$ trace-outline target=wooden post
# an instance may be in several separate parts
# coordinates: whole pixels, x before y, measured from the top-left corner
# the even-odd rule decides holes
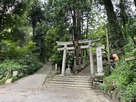
[[[109,42],[109,38],[107,28],[106,31],[106,36],[107,48],[106,46],[108,60],[108,64],[110,67],[110,53]]]
[[[91,72],[90,71],[91,74],[92,79],[94,76],[94,66],[93,57],[93,53],[91,44],[91,40],[89,43],[89,50],[90,62],[90,70]]]
[[[64,45],[63,57],[62,66],[61,74],[64,76],[65,75],[65,71],[66,61],[66,57],[67,49],[67,45]]]

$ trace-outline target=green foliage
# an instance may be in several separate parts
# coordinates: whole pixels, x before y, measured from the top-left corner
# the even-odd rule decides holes
[[[93,29],[93,34],[90,34],[89,37],[92,38],[96,38],[104,36],[106,36],[105,32],[106,34],[105,29],[105,27],[103,26],[100,27],[96,28],[98,29]]]
[[[62,55],[63,52],[62,51],[60,52],[57,51],[58,46],[56,42],[57,41],[69,41],[70,40],[70,36],[71,35],[67,34],[67,30],[65,29],[61,29],[61,25],[57,25],[57,26],[48,30],[45,37],[45,42],[46,40],[45,44],[45,48],[46,50],[45,55],[53,64],[57,63],[58,64],[58,68],[61,66],[62,62],[62,57],[63,53]]]
[[[31,41],[29,42],[28,43],[28,44],[22,48],[23,52],[25,55],[30,53],[34,51],[36,47],[35,45],[36,43]]]
[[[18,43],[17,42],[13,42],[9,40],[3,40],[1,43],[1,47],[2,49],[0,54],[3,59],[6,59],[4,58],[9,59],[17,59],[21,58],[25,55],[30,53],[31,52],[35,49],[35,43],[33,42],[29,42],[26,46],[22,47],[18,46]]]
[[[38,0],[33,0],[31,7],[32,5],[32,7],[28,15],[28,19],[31,23],[33,30],[33,35],[35,35],[35,28],[36,28],[38,23],[40,23],[45,19],[44,14],[44,10],[41,9],[43,8],[41,2]]]
[[[111,70],[110,66],[106,65],[105,67],[104,65],[104,73],[106,77],[110,75],[111,75],[112,69]]]
[[[106,77],[105,82],[104,80],[104,85],[105,91],[109,91],[110,93],[110,91],[119,90],[121,89],[121,94],[120,92],[121,96],[119,96],[123,99],[125,99],[126,101],[124,102],[128,102],[127,100],[128,100],[131,101],[131,100],[129,99],[134,97],[136,95],[133,91],[135,90],[130,90],[130,88],[135,88],[133,83],[136,82],[136,62],[134,61],[126,62],[121,60],[118,64],[117,66],[109,77]],[[128,96],[128,97],[125,97],[125,95],[128,95]],[[130,97],[129,96],[129,95],[132,96]]]
[[[102,27],[99,27],[95,29],[94,28],[92,32],[90,32],[90,34],[88,36],[89,39],[94,39],[101,38],[101,40],[96,42],[95,43],[95,44],[99,44],[106,45],[106,32],[105,28],[106,30],[105,26],[100,26]]]
[[[135,36],[136,28],[136,19],[130,19],[128,23],[124,29],[124,33],[126,34],[126,37],[130,37],[132,40],[132,42],[136,44],[135,39],[136,41],[136,34]]]
[[[62,54],[63,56],[62,52],[58,53],[60,52],[56,52],[53,54],[52,55],[50,59],[53,63],[53,64],[57,63],[59,65],[57,66],[61,66],[62,60],[62,56],[63,58]]]
[[[18,70],[22,68],[22,66],[18,63],[12,60],[6,60],[1,64],[0,65],[0,72],[8,70]]]
[[[22,77],[26,76],[30,74],[32,74],[40,68],[41,68],[41,64],[38,59],[31,55],[25,55],[23,59],[15,60],[7,60],[3,61],[0,65],[0,82],[1,84],[5,83],[8,79],[12,79],[14,81]],[[13,76],[13,71],[18,71],[18,72],[17,76]]]
[[[0,3],[0,9],[1,7],[0,12],[1,12],[0,19],[0,42],[3,39],[13,40],[15,41],[23,39],[25,37],[20,36],[22,35],[24,36],[24,34],[22,34],[24,32],[19,32],[21,31],[20,28],[23,29],[21,28],[25,26],[26,27],[28,25],[27,16],[26,16],[30,8],[30,3],[31,5],[32,0],[20,0],[22,1],[14,0],[1,0]],[[9,29],[11,30],[9,33]],[[21,33],[21,35],[19,34]]]
[[[123,50],[126,52],[131,52],[134,48],[134,44],[130,38],[129,37],[129,41],[123,48]]]
[[[126,88],[126,89],[122,94],[122,101],[124,102],[135,102],[136,100],[136,82],[129,84]],[[130,101],[130,100],[131,100],[132,101]]]
[[[18,46],[18,43],[17,42],[13,42],[8,40],[3,41],[1,43],[1,52],[0,54],[2,58],[4,61],[0,64],[0,83],[5,83],[7,79],[12,79],[13,81],[18,79],[22,77],[33,73],[39,69],[40,67],[41,69],[41,64],[39,60],[37,59],[38,58],[31,53],[35,50],[35,43],[33,42],[29,42],[26,46],[22,47]],[[18,71],[18,75],[17,76],[13,76],[13,71]],[[9,60],[4,60],[6,59],[7,59]]]
[[[7,58],[11,59],[20,57],[22,52],[20,51],[21,49],[19,46],[18,47],[16,42],[11,42],[13,41],[5,40],[7,41],[2,41],[1,44],[1,49],[2,47],[1,54],[3,58],[6,58],[9,59]]]
[[[2,84],[6,82],[6,80],[11,79],[13,79],[14,81],[15,76],[13,76],[13,71],[19,71],[19,72],[18,76],[15,77],[22,77],[22,74],[20,73],[23,67],[23,66],[19,64],[19,63],[12,60],[5,60],[4,62],[0,64],[0,84]]]
[[[23,70],[22,70],[25,76],[26,75],[31,74],[38,70],[40,67],[41,69],[41,65],[42,65],[38,59],[31,54],[27,54],[29,55],[25,55],[22,59],[17,60],[18,63],[23,66]]]
[[[125,57],[129,57],[134,56],[136,55],[136,48],[134,44],[134,43],[130,37],[127,39],[129,39],[128,43],[124,45],[123,50],[125,53]]]
[[[63,29],[61,29],[61,25],[57,25],[57,26],[48,30],[45,37],[45,48],[46,50],[45,55],[49,60],[50,58],[52,62],[53,61],[54,64],[57,60],[60,60],[60,55],[57,50],[58,47],[56,41],[69,41],[70,40],[70,36],[71,35],[67,34],[67,30]]]

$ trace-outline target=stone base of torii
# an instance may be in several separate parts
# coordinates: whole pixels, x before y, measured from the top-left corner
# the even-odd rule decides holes
[[[80,46],[80,49],[89,49],[89,53],[90,65],[90,76],[93,77],[95,76],[94,65],[93,58],[92,43],[93,42],[100,40],[99,39],[95,40],[79,40],[79,44],[87,44],[85,45]],[[65,47],[56,49],[59,51],[63,51],[63,55],[62,66],[61,75],[64,76],[65,76],[65,71],[66,63],[66,59],[67,51],[76,49],[73,47],[68,47],[69,45],[73,45],[73,42],[72,41],[66,42],[57,42],[59,41],[55,42],[59,45],[63,45]],[[102,62],[102,57],[97,57],[97,67],[98,65],[97,69],[97,73],[98,77],[99,75],[103,75],[103,69],[102,64],[101,60]],[[98,56],[103,56],[101,54],[101,50],[100,47],[97,53],[99,53]]]

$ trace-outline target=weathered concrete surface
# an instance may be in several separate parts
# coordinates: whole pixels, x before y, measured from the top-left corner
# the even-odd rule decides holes
[[[42,87],[42,88],[34,90],[30,89],[32,90],[17,91],[13,91],[13,90],[6,92],[7,91],[0,92],[0,102],[111,102],[106,98],[98,91],[98,92],[94,90],[87,90],[73,89],[69,88],[71,89],[63,88],[64,89],[58,88],[59,89],[54,88],[50,88]]]
[[[41,86],[45,80],[46,77],[52,67],[50,64],[45,64],[41,70],[40,70],[35,74],[24,78],[12,84],[0,86],[0,102],[110,102],[101,92],[91,89],[81,89],[83,90],[76,88],[77,89],[67,88],[50,88],[43,85],[44,86]]]
[[[6,90],[14,90],[12,89],[17,90],[32,89],[34,88],[34,89],[38,88],[42,86],[48,74],[52,68],[51,64],[49,63],[48,63],[44,65],[43,66],[38,72],[34,74],[23,78],[11,84],[6,85],[2,86],[5,87]]]

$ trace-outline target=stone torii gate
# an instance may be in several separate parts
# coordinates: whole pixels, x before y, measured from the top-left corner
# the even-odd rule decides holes
[[[90,64],[90,71],[91,77],[93,77],[95,73],[94,72],[94,66],[93,57],[92,46],[92,42],[94,42],[99,40],[101,39],[96,39],[98,40],[79,40],[79,44],[87,43],[87,45],[84,45],[80,46],[80,49],[85,49],[89,48],[89,52]],[[59,51],[63,51],[63,57],[62,66],[61,75],[64,76],[65,74],[66,59],[66,55],[68,50],[73,50],[76,48],[72,47],[68,47],[68,45],[73,45],[73,42],[72,41],[66,42],[60,42],[56,41],[56,42],[58,45],[62,45],[65,47],[56,49]]]

